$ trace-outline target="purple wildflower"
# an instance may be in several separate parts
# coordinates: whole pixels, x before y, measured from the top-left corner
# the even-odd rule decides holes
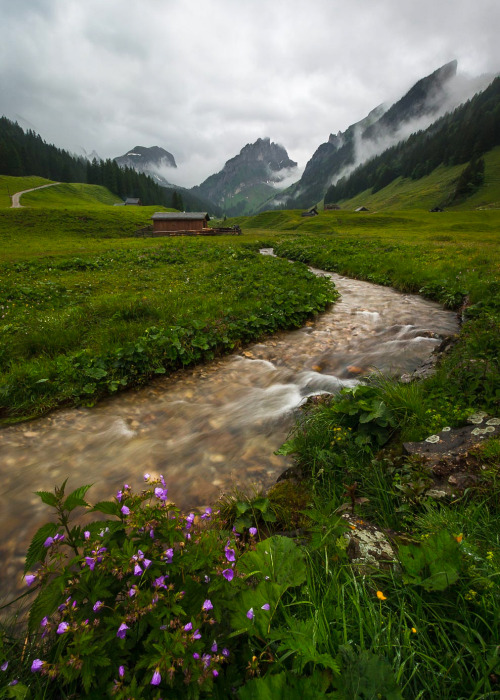
[[[149,473],[145,473],[144,476],[144,480],[145,482],[149,481],[149,480],[151,476]]]
[[[211,655],[209,654],[204,654],[203,653],[202,660],[204,664],[204,668],[206,669],[210,666],[211,660]]]
[[[206,511],[201,515],[201,519],[206,520],[206,519],[210,519],[212,514],[212,508],[208,507],[204,510]]]
[[[247,611],[246,615],[248,619],[252,620],[254,617],[254,613],[253,608],[251,608]]]
[[[127,505],[123,505],[121,509],[121,513],[122,512],[124,516],[128,516],[130,514],[130,510]]]
[[[165,580],[165,576],[163,575],[155,579],[154,586],[157,588],[165,588],[166,590]]]
[[[208,599],[206,600],[205,600],[202,606],[202,610],[206,612],[207,612],[213,609],[213,606],[210,600]]]
[[[151,539],[154,539],[154,530],[152,527],[149,534]]]
[[[12,686],[14,686],[18,684],[19,682],[18,678],[13,680],[7,685]]]
[[[262,611],[263,610],[267,610],[266,611],[270,610],[270,605],[269,603],[265,603],[265,604],[261,606]]]
[[[167,499],[168,493],[168,489],[159,487],[156,487],[154,491],[155,495],[158,499],[162,501],[166,501]]]
[[[135,585],[131,587],[128,592],[128,596],[131,597],[135,596],[137,592],[137,588]]]
[[[96,563],[94,558],[92,557],[86,557],[84,558],[86,563],[89,567],[91,571],[93,571]]]
[[[147,569],[151,564],[151,560],[144,558],[143,563],[144,568]]]
[[[229,540],[224,550],[227,561],[232,562],[236,561],[235,560],[235,550],[229,547]]]
[[[121,639],[124,639],[126,635],[126,630],[130,628],[129,627],[126,623],[122,623],[118,629],[116,636]]]
[[[96,612],[105,604],[103,602],[98,600],[94,605],[93,607],[93,611]]]
[[[200,657],[199,653],[195,652],[194,654],[193,652],[193,658],[197,660],[201,658]]]
[[[36,577],[36,575],[31,574],[27,574],[25,577],[25,581],[27,585],[27,586],[31,586],[34,581],[35,581]]]
[[[171,563],[173,559],[173,553],[174,555],[173,548],[168,548],[164,553],[164,558],[165,556],[166,563]]]
[[[121,502],[123,495],[123,494],[122,490],[119,490],[116,495],[116,497],[119,502]]]
[[[6,671],[8,667],[9,663],[10,662],[6,661],[0,666],[0,670],[2,671]]]
[[[46,615],[41,621],[40,625],[43,627],[45,627],[48,623],[48,618]]]
[[[193,634],[192,637],[193,640],[196,640],[201,639],[201,635],[199,631],[199,629],[196,629]]]
[[[141,575],[143,571],[139,564],[137,563],[136,562],[134,569],[134,574],[135,576],[139,576]]]
[[[250,527],[249,529],[249,533],[251,536],[255,536],[257,533],[257,528],[253,527]]]
[[[118,671],[120,679],[121,678],[123,678],[125,674],[125,669],[123,665],[120,665]]]
[[[65,633],[68,629],[69,628],[69,624],[66,622],[61,622],[58,627],[57,630],[57,634],[61,634]]]
[[[192,631],[192,623],[190,622],[184,626],[184,631]]]
[[[213,669],[212,672],[213,676],[216,677],[220,674],[219,673],[216,669]]]
[[[195,514],[194,513],[190,513],[186,518],[186,523],[185,525],[186,529],[190,529],[193,523],[195,518]]]
[[[87,530],[85,531],[84,532],[84,536],[85,540],[89,540],[91,532]]]
[[[158,669],[156,669],[150,682],[151,686],[152,685],[158,686],[161,682],[161,677],[160,673]]]
[[[227,569],[223,570],[222,574],[226,580],[230,582],[234,577],[234,571],[231,569]]]
[[[54,542],[55,541],[54,538],[49,536],[46,539],[43,546],[47,548],[51,546]]]
[[[226,658],[228,658],[230,654],[230,652],[227,648],[223,648],[222,653],[222,655]]]
[[[31,669],[32,672],[36,672],[40,670],[42,670],[41,669],[45,663],[45,662],[39,659],[35,659],[32,664]]]
[[[212,645],[211,650],[214,653],[216,653],[218,648],[217,643],[214,641]]]

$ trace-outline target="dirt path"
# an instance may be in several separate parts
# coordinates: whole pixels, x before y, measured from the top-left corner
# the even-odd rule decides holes
[[[49,184],[34,188],[33,188],[16,193],[11,196],[12,201],[11,208],[22,208],[22,205],[20,203],[20,198],[22,195],[36,190],[45,188],[60,184],[58,181],[53,183]]]

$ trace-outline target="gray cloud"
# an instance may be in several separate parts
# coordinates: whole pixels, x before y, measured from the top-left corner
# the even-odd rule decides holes
[[[417,80],[453,58],[458,58],[460,72],[472,76],[500,70],[500,50],[497,35],[500,22],[500,6],[497,0],[393,0],[337,2],[330,0],[250,0],[244,4],[228,0],[115,0],[25,0],[21,3],[3,2],[0,30],[0,112],[13,119],[21,117],[47,140],[70,150],[97,150],[104,158],[120,155],[136,145],[159,145],[173,153],[179,166],[175,181],[186,186],[198,184],[248,143],[265,136],[284,145],[301,168],[327,136],[364,117],[376,104],[396,100]]]

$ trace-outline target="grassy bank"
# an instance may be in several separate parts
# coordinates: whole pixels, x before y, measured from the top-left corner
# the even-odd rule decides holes
[[[87,487],[69,495],[59,491],[39,495],[55,511],[50,523],[36,535],[26,563],[27,580],[37,597],[31,608],[28,641],[0,634],[0,690],[6,697],[237,698],[241,700],[333,698],[337,700],[400,699],[484,700],[500,696],[499,626],[500,622],[500,517],[499,498],[500,441],[495,437],[469,450],[465,461],[476,479],[449,499],[436,500],[427,494],[431,479],[424,460],[404,455],[403,440],[421,440],[444,429],[462,425],[479,409],[498,416],[499,350],[498,211],[443,214],[420,212],[372,215],[331,212],[306,221],[296,212],[276,212],[239,220],[244,237],[206,241],[151,241],[58,234],[65,252],[73,244],[96,246],[91,255],[42,254],[41,233],[36,255],[19,250],[4,267],[5,280],[22,280],[34,302],[49,303],[54,322],[73,308],[87,308],[74,325],[85,328],[88,350],[67,352],[66,357],[88,358],[83,380],[99,387],[113,380],[109,365],[94,362],[104,331],[122,328],[126,309],[137,340],[118,347],[131,349],[134,367],[139,347],[182,350],[192,362],[209,356],[228,340],[233,343],[272,329],[267,322],[298,323],[332,292],[316,284],[302,266],[258,258],[252,250],[265,241],[284,256],[408,291],[419,291],[464,313],[463,329],[433,378],[405,385],[382,379],[307,406],[282,451],[295,456],[298,479],[281,482],[267,494],[228,497],[202,514],[180,514],[168,500],[162,478],[146,477],[144,493],[135,494],[125,485],[113,500],[94,507],[100,518],[85,532],[68,524],[70,512],[85,505]],[[348,550],[349,534],[367,524],[389,538],[393,548],[382,568]],[[189,333],[170,336],[170,306]],[[22,346],[20,333],[7,366],[10,373]],[[160,304],[167,287],[173,291],[166,309]],[[99,311],[95,330],[82,324]],[[37,310],[25,328],[25,336],[36,324]],[[49,297],[45,281],[53,282],[55,293]],[[35,361],[24,356],[20,369]],[[62,363],[50,382],[58,382]],[[126,283],[127,295],[115,294]],[[156,331],[143,331],[153,320]],[[154,354],[151,371],[160,366]],[[166,316],[150,318],[158,309]]]
[[[195,239],[147,240],[129,237],[148,213],[144,208],[109,208],[92,211],[48,209],[6,212],[0,222],[0,235],[4,241],[4,261],[1,265],[0,326],[2,345],[0,356],[1,384],[0,389],[1,419],[5,422],[38,415],[61,404],[89,404],[110,393],[145,382],[150,377],[196,362],[205,361],[269,332],[300,326],[308,316],[324,308],[335,297],[330,284],[313,276],[303,265],[290,266],[287,262],[260,256],[257,252],[234,244],[234,237],[219,238],[216,242]]]

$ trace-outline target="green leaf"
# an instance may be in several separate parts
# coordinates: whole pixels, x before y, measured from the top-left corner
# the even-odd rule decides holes
[[[239,516],[240,515],[241,515],[250,509],[251,505],[249,502],[243,501],[238,501],[236,504],[236,510]]]
[[[35,494],[37,494],[45,504],[53,507],[57,506],[58,502],[57,497],[53,493],[45,491],[36,491]]]
[[[120,518],[120,510],[119,506],[116,502],[110,501],[101,501],[94,505],[88,512],[100,512],[109,515],[114,515]]]
[[[102,368],[98,367],[90,367],[90,368],[86,370],[85,375],[95,379],[100,379],[106,376],[107,376],[108,372]]]
[[[40,623],[44,616],[50,616],[56,609],[61,602],[62,596],[62,590],[63,582],[58,579],[56,579],[43,587],[30,608],[28,626],[31,633],[39,629]]]
[[[420,585],[428,591],[443,591],[458,580],[461,563],[460,554],[460,548],[454,537],[447,530],[442,530],[417,545],[413,544],[399,546],[399,553],[400,560],[404,573],[403,580],[407,583]]]
[[[55,523],[47,523],[40,527],[33,537],[26,556],[24,571],[26,573],[31,570],[36,563],[45,561],[47,548],[43,546],[46,539],[55,535],[59,526]]]
[[[89,505],[84,499],[83,497],[90,488],[91,488],[92,484],[82,486],[73,491],[66,499],[63,504],[64,509],[70,512],[79,506],[88,507]]]
[[[255,551],[246,552],[240,559],[238,563],[238,570],[249,575],[259,573],[262,578],[269,575],[269,580],[277,583],[285,588],[300,585],[305,581],[306,575],[305,559],[302,551],[291,538],[279,536],[274,536],[257,544]]]
[[[239,691],[238,696],[239,700],[321,700],[325,698],[334,696],[325,694],[324,688],[328,686],[328,678],[326,684],[322,675],[318,673],[308,677],[298,677],[288,671],[273,675],[269,673],[262,678],[253,679],[245,684]]]

